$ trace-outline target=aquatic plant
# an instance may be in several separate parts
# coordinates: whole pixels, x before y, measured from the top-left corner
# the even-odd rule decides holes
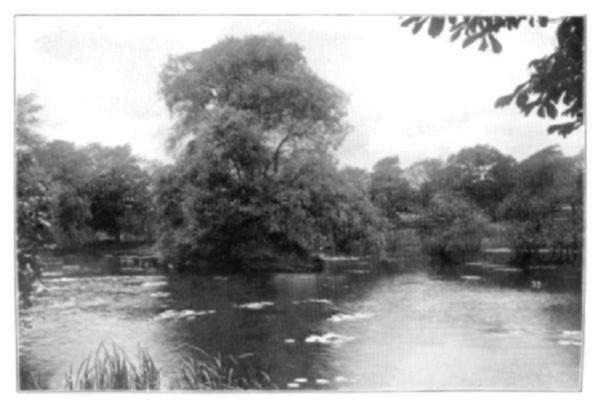
[[[131,360],[123,349],[114,343],[108,346],[102,342],[98,348],[85,359],[74,373],[72,367],[65,377],[64,390],[90,390],[94,391],[111,390],[150,390],[167,389],[190,390],[263,389],[277,388],[265,372],[258,370],[249,363],[243,362],[241,358],[212,356],[197,347],[187,346],[195,351],[195,356],[181,359],[182,366],[178,378],[167,386],[167,382],[161,378],[161,372],[154,362],[150,354],[145,348],[138,346],[137,363]],[[29,389],[41,389],[41,384],[35,384]]]
[[[196,352],[196,355],[182,360],[181,376],[177,381],[177,389],[190,390],[198,390],[207,389],[211,390],[228,389],[271,389],[278,388],[271,381],[269,375],[263,371],[257,369],[249,362],[243,361],[243,358],[230,356],[223,358],[221,355],[215,356],[210,355],[198,347],[192,346],[188,346]]]
[[[65,390],[155,390],[161,388],[160,371],[156,366],[148,351],[142,347],[138,345],[137,364],[130,360],[124,350],[113,343],[110,348],[103,343],[83,361],[75,373],[71,367],[65,378]]]

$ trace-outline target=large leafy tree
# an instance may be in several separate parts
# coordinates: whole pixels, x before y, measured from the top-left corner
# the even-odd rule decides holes
[[[175,120],[169,141],[170,146],[175,146],[188,135],[200,135],[204,132],[215,132],[210,124],[226,124],[230,118],[248,126],[271,153],[268,169],[277,172],[280,160],[299,148],[329,148],[338,146],[347,131],[343,119],[346,114],[346,98],[341,91],[318,77],[309,67],[299,45],[285,42],[281,37],[265,36],[251,36],[242,39],[234,38],[226,39],[207,49],[170,58],[161,74],[161,91],[167,106]]]
[[[548,127],[548,134],[557,133],[563,136],[568,135],[583,125],[584,119],[583,101],[584,51],[584,19],[580,17],[566,17],[559,19],[556,31],[557,47],[553,53],[533,60],[529,64],[531,72],[528,80],[516,86],[510,94],[499,98],[496,102],[496,107],[505,107],[514,102],[521,112],[527,116],[534,110],[538,116],[556,119],[559,115],[569,120]],[[526,17],[522,16],[506,17],[435,17],[414,16],[402,18],[401,26],[411,27],[414,35],[427,25],[427,33],[434,38],[448,30],[452,41],[462,39],[462,46],[466,47],[477,43],[481,51],[491,50],[499,54],[503,49],[498,37],[502,31],[518,29],[522,24],[545,27],[551,22],[547,17]]]
[[[350,195],[348,188],[336,187],[339,175],[331,154],[344,138],[348,128],[344,120],[347,99],[342,92],[316,75],[309,67],[300,47],[273,35],[226,39],[206,49],[170,58],[160,75],[161,91],[174,122],[167,144],[177,157],[176,165],[160,177],[158,202],[164,228],[163,239],[169,252],[183,257],[206,256],[226,258],[239,258],[266,249],[303,254],[311,250],[332,249],[351,245],[363,235],[355,229],[368,229],[350,218],[371,218],[369,209],[361,211],[349,202],[343,208],[336,195]]]

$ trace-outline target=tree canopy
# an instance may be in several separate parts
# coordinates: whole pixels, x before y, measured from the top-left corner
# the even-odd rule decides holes
[[[50,183],[47,173],[40,165],[36,153],[44,141],[43,137],[37,132],[39,120],[39,113],[43,107],[36,103],[34,95],[29,94],[17,97],[16,110],[16,122],[17,176],[16,180],[17,192],[17,247],[21,250],[35,250],[48,240],[50,232],[50,200],[48,194]]]
[[[93,144],[80,147],[71,142],[60,140],[49,141],[37,131],[40,121],[38,115],[42,107],[36,103],[33,94],[17,97],[16,110],[17,166],[17,205],[18,247],[23,250],[36,250],[46,244],[55,244],[61,247],[75,247],[95,241],[100,231],[119,239],[122,233],[137,237],[145,238],[150,234],[153,214],[150,174],[140,166],[140,162],[132,154],[129,145],[111,147]]]
[[[160,78],[160,88],[166,104],[175,120],[169,140],[171,148],[188,135],[197,135],[210,130],[210,123],[228,123],[252,127],[263,139],[264,143],[269,145],[273,154],[270,161],[272,169],[276,172],[279,158],[294,148],[306,147],[336,148],[346,133],[347,127],[343,120],[346,114],[346,96],[337,88],[319,78],[308,66],[300,47],[276,36],[250,36],[243,38],[228,38],[204,50],[170,58],[163,69]]]
[[[396,221],[400,213],[407,211],[411,203],[413,196],[413,191],[408,181],[403,175],[398,156],[390,156],[382,159],[375,163],[371,177],[369,188],[370,197],[374,204],[381,209],[389,220]]]
[[[494,217],[497,205],[514,188],[514,167],[516,163],[515,159],[502,153],[495,148],[485,145],[475,145],[477,146],[462,149],[448,158],[445,173],[446,183],[454,190],[462,193],[481,207],[489,216]]]

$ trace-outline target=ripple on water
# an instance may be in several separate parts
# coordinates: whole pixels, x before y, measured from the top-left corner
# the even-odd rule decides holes
[[[327,345],[337,345],[354,340],[355,338],[351,336],[346,336],[330,332],[323,335],[312,335],[308,336],[305,340],[306,343],[315,343]]]
[[[269,306],[274,306],[274,302],[268,301],[261,301],[259,302],[254,302],[234,305],[235,307],[243,309],[255,310],[259,310]]]
[[[465,281],[478,281],[482,279],[482,277],[481,276],[473,275],[464,275],[460,277],[460,278]]]
[[[145,282],[140,285],[143,287],[160,287],[165,286],[168,284],[167,281],[148,281],[150,282]]]
[[[329,318],[328,317],[328,321],[334,322],[336,323],[346,321],[354,321],[358,320],[367,319],[372,317],[375,315],[372,313],[366,313],[356,312],[358,313],[350,314],[338,314],[334,315]]]
[[[296,305],[300,304],[309,303],[322,304],[329,305],[333,305],[332,301],[327,299],[323,299],[312,298],[308,299],[297,301],[293,301],[292,304]]]
[[[49,278],[43,280],[46,282],[53,283],[66,283],[73,282],[79,279],[80,278],[72,277],[57,277],[53,278]]]
[[[170,297],[171,294],[168,292],[155,292],[150,294],[150,297],[159,298],[166,298]]]
[[[179,319],[183,319],[190,320],[194,319],[199,316],[211,315],[216,313],[216,310],[210,309],[212,310],[183,310],[179,311],[175,310],[168,310],[161,313],[155,316],[152,320],[159,321],[164,320]]]

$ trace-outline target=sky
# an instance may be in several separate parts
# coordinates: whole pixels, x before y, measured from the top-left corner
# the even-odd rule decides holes
[[[409,29],[401,28],[397,17],[272,17],[171,16],[167,17],[23,17],[16,18],[16,94],[35,93],[42,107],[40,132],[51,139],[64,139],[80,145],[93,142],[111,145],[129,143],[136,155],[151,159],[167,160],[165,141],[171,119],[158,92],[158,74],[168,57],[209,47],[225,37],[253,34],[276,34],[301,46],[310,66],[319,76],[340,88],[349,96],[348,121],[353,128],[336,154],[341,164],[368,168],[383,157],[398,156],[403,167],[425,158],[445,158],[463,148],[477,144],[488,144],[520,160],[546,146],[558,144],[567,156],[579,152],[585,145],[583,128],[565,138],[547,134],[546,129],[553,121],[535,116],[525,117],[513,106],[496,110],[493,103],[500,96],[510,93],[516,85],[528,79],[528,61],[551,53],[556,46],[555,27],[533,29],[527,26],[497,35],[504,48],[500,54],[477,51],[477,45],[463,49],[458,42],[451,43],[447,35],[432,40],[424,31],[414,36]]]

